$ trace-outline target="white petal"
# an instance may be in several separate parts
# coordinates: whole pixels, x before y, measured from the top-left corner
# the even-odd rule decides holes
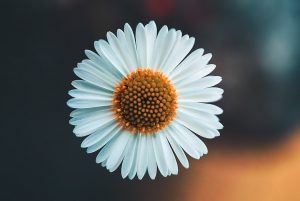
[[[93,60],[87,59],[83,60],[81,63],[88,65],[96,69],[102,73],[102,75],[104,74],[107,80],[108,80],[114,84],[116,84],[122,77],[122,75],[108,62],[106,62],[103,58],[99,57],[104,61],[101,63],[97,63]]]
[[[83,123],[85,124],[80,124],[76,126],[75,127],[73,131],[75,135],[80,136],[84,136],[88,135],[93,132],[100,128],[104,125],[109,122],[114,121],[114,120],[111,114],[108,113],[107,115],[99,116],[99,118],[95,120],[93,120],[89,122]]]
[[[178,76],[182,74],[182,72],[184,72],[193,64],[197,63],[198,60],[201,59],[205,49],[199,48],[190,53],[174,70],[170,73],[169,78],[173,80]]]
[[[79,115],[83,115],[87,112],[90,112],[95,111],[93,110],[97,108],[87,108],[85,109],[77,109],[73,110],[70,114],[70,117],[75,117]],[[101,108],[100,106],[99,108]]]
[[[104,100],[106,101],[95,100],[87,99],[83,99],[71,98],[67,103],[68,106],[72,108],[92,108],[106,106],[111,106],[112,104],[112,102],[110,101]]]
[[[155,23],[152,21],[144,27],[141,23],[138,24],[136,30],[136,38],[137,52],[139,60],[139,67],[151,67],[151,63],[154,45],[155,45],[156,33],[157,35],[157,29]]]
[[[170,74],[170,79],[175,83],[181,81],[179,80],[187,79],[190,77],[202,68],[205,67],[211,58],[213,56],[210,54],[206,54],[202,56],[202,55],[204,51],[203,49],[198,49],[193,52],[175,69]]]
[[[118,127],[114,129],[111,133],[106,133],[108,134],[101,139],[95,144],[87,148],[87,153],[92,153],[100,149],[104,146],[111,140],[122,132],[122,131],[121,127]]]
[[[114,138],[105,145],[103,149],[101,149],[101,150],[98,154],[96,158],[96,163],[101,163],[107,160],[109,156],[109,155],[112,151],[112,147],[116,139],[116,137]],[[102,164],[105,166],[106,164],[107,163]]]
[[[128,178],[132,180],[135,176],[137,172],[138,163],[138,159],[137,157],[139,149],[138,149],[141,137],[140,135],[137,135],[136,139],[137,143],[136,148],[134,152],[134,154],[132,164],[130,171],[128,175]]]
[[[156,69],[158,69],[160,62],[161,64],[162,59],[162,55],[164,55],[164,51],[165,51],[163,48],[165,44],[168,40],[167,37],[168,33],[168,29],[167,26],[163,26],[160,30],[155,41],[155,43],[153,51],[152,58],[150,62],[150,67]]]
[[[147,67],[149,67],[153,58],[153,51],[157,34],[157,29],[156,25],[154,21],[150,21],[145,27],[147,42]]]
[[[195,147],[199,152],[200,154],[201,152],[201,155],[209,153],[208,152],[207,148],[206,146],[201,139],[198,138],[200,137],[198,137],[188,129],[184,127],[181,127],[185,129],[186,133],[186,138],[189,138],[192,143],[193,143]]]
[[[184,35],[181,39],[182,32],[181,34],[181,31],[177,31],[177,41],[172,50],[172,52],[169,57],[165,64],[163,66],[164,69],[162,70],[167,74],[165,75],[169,75],[177,66],[186,56],[190,51],[192,48],[194,44],[195,40],[193,37],[189,38],[188,35]]]
[[[126,73],[128,74],[130,72],[130,68],[129,65],[130,65],[127,61],[127,56],[126,52],[122,51],[124,50],[123,47],[116,36],[111,32],[108,32],[107,34],[107,38],[110,46],[114,53],[116,58],[117,56],[118,60],[123,67]]]
[[[216,67],[216,65],[214,64],[208,64],[200,70],[195,73],[192,77],[199,78],[201,78],[211,73]]]
[[[100,56],[93,52],[89,50],[85,50],[85,53],[88,58],[96,63],[102,64],[103,62],[103,60]]]
[[[83,80],[76,80],[71,82],[72,86],[73,86],[78,89],[82,91],[93,93],[101,94],[106,95],[112,95],[112,92],[104,89],[95,85],[92,84]]]
[[[97,143],[111,133],[118,125],[114,122],[111,122],[102,127],[102,129],[99,129],[84,139],[81,145],[82,148],[86,148],[91,146]]]
[[[105,159],[101,164],[102,167],[105,167],[106,165],[107,159]]]
[[[91,121],[93,121],[102,118],[102,116],[107,116],[109,112],[110,114],[112,109],[108,108],[103,109],[103,108],[100,109],[96,108],[98,109],[88,110],[84,109],[85,113],[78,114],[69,121],[70,124],[73,125],[85,124]]]
[[[186,82],[193,82],[202,78],[206,76],[212,72],[216,67],[216,65],[214,64],[208,64],[202,68],[198,68],[196,72],[195,72],[191,75],[188,76],[176,83],[176,86],[180,86],[184,84],[184,86]]]
[[[137,150],[137,136],[135,135],[133,135],[133,138],[131,142],[128,146],[125,151],[126,152],[124,158],[122,165],[121,172],[121,174],[123,178],[127,177],[133,167],[133,164],[134,160]]]
[[[166,135],[169,142],[171,146],[177,157],[181,163],[185,168],[188,168],[189,167],[189,163],[185,154],[180,146],[174,141],[172,137],[171,138],[172,133],[168,127],[166,130]]]
[[[215,115],[199,111],[192,109],[194,108],[190,108],[180,107],[182,108],[178,108],[178,112],[179,111],[185,114],[190,118],[194,118],[196,121],[201,122],[202,125],[214,129],[222,129],[223,127],[223,126],[219,121],[219,120]]]
[[[132,44],[131,43],[130,39],[128,40],[127,41],[125,33],[122,30],[118,29],[117,32],[117,36],[120,46],[121,52],[122,50],[122,55],[123,59],[127,66],[130,72],[134,71],[138,65],[137,62],[136,57],[136,53],[135,46]]]
[[[187,139],[183,138],[182,134],[181,136],[182,130],[182,125],[178,124],[177,122],[173,122],[170,126],[169,138],[170,138],[181,147],[183,148],[185,152],[189,154],[190,156],[197,159],[200,157],[198,152],[191,145]]]
[[[89,113],[91,113],[91,115],[93,115],[92,113],[96,112],[97,111],[106,111],[106,110],[110,108],[108,107],[94,107],[96,108],[91,108],[77,109],[73,110],[70,114],[70,117],[74,117],[83,118],[86,116],[89,116]]]
[[[188,92],[184,91],[179,93],[179,102],[204,102],[202,103],[208,102],[212,102],[220,100],[224,91],[223,89],[218,88],[214,87],[203,89],[197,90],[197,88],[193,88],[192,86],[189,86],[195,90],[189,90]]]
[[[114,167],[119,161],[124,151],[131,134],[125,131],[119,135],[115,141],[112,147],[112,151],[109,156],[106,165],[107,169],[110,169]]]
[[[206,77],[191,81],[189,81],[189,79],[182,80],[175,84],[176,89],[183,92],[188,91],[192,89],[190,86],[197,87],[198,90],[214,86],[219,83],[221,82],[222,78],[219,76],[208,76]]]
[[[85,52],[86,56],[90,59],[84,60],[82,61],[98,69],[106,74],[115,82],[121,78],[122,78],[122,74],[108,61],[97,54],[89,50],[85,50]]]
[[[167,38],[166,42],[165,40],[163,45],[162,43],[160,48],[163,48],[164,51],[163,51],[160,59],[158,63],[154,65],[158,67],[158,69],[162,70],[166,69],[164,67],[165,64],[168,60],[174,47],[176,43],[176,38],[177,34],[175,30],[173,29],[171,29],[168,33],[166,37],[168,37]],[[167,66],[166,67],[167,69]]]
[[[139,179],[142,179],[147,169],[148,162],[147,147],[147,142],[146,135],[140,134],[141,135],[140,139],[140,143],[139,144],[137,156],[138,164],[137,171],[137,175]]]
[[[169,169],[170,173],[177,175],[178,173],[178,166],[174,155],[166,138],[166,135],[164,130],[163,133],[159,135],[161,135],[161,141],[163,150],[164,158],[166,162],[167,167],[168,165],[168,171]]]
[[[158,133],[153,136],[152,140],[154,151],[158,168],[163,176],[166,177],[168,173],[168,169],[167,164],[165,160],[163,147],[162,146],[162,141],[161,143],[163,136],[162,137],[161,133]]]
[[[147,145],[148,161],[148,172],[151,179],[155,179],[157,171],[157,166],[156,162],[155,155],[153,147],[152,139],[153,135],[147,135]]]
[[[131,169],[129,174],[128,177],[130,180],[134,179],[135,175],[136,177],[137,169],[137,158],[136,157],[137,153],[135,153],[135,157],[133,162],[133,166],[132,169]]]
[[[75,98],[81,99],[85,99],[105,101],[112,101],[112,95],[107,93],[95,93],[83,91],[77,89],[73,89],[68,92],[70,96],[74,97]]]
[[[179,104],[179,107],[191,108],[192,109],[199,111],[208,113],[218,115],[223,113],[223,110],[220,108],[214,105],[210,104],[203,103],[187,102],[183,102]]]
[[[99,40],[94,43],[95,48],[98,53],[106,59],[106,61],[107,61],[124,76],[128,75],[127,74],[127,70],[126,66],[124,66],[116,56],[116,55],[110,46],[107,42],[103,40]]]
[[[110,169],[106,168],[110,171],[108,172],[114,172],[121,164],[124,157],[123,155],[125,154],[123,152],[119,159],[114,166],[110,167]]]
[[[132,140],[133,142],[133,136],[135,135],[130,134],[129,137],[128,141],[124,150],[122,154],[119,158],[118,162],[112,167],[108,170],[111,172],[115,171],[118,167],[119,167],[123,160],[125,155],[127,154],[129,148],[130,149],[132,148],[130,147]]]
[[[211,139],[212,138],[216,137],[215,132],[211,132],[212,130],[216,130],[215,129],[211,129],[209,128],[201,122],[196,120],[193,116],[190,116],[180,111],[177,112],[177,117],[175,121],[179,122],[181,124],[194,132],[199,135],[203,137]]]
[[[82,79],[87,81],[88,82],[97,86],[105,89],[110,91],[114,91],[114,88],[113,83],[108,84],[108,83],[103,81],[99,76],[94,73],[90,72],[88,69],[80,68],[75,68],[74,71],[75,74]]]
[[[142,67],[147,67],[147,40],[144,26],[140,23],[139,23],[136,28],[136,41],[137,51],[139,62],[139,66]]]
[[[180,131],[180,136],[181,138],[185,139],[190,146],[191,147],[195,150],[197,151],[197,159],[199,159],[205,152],[205,154],[207,153],[207,149],[204,143],[197,137],[187,128],[178,124],[174,126],[177,127],[178,131]],[[178,134],[179,136],[179,133],[177,133]]]
[[[138,61],[136,49],[136,45],[134,35],[132,30],[129,24],[127,22],[124,26],[124,32],[127,43],[127,47],[128,53],[133,60],[134,68],[138,67],[139,62]]]

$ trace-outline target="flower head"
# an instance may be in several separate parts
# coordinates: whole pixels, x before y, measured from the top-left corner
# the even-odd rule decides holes
[[[198,160],[203,154],[207,154],[207,149],[205,145],[196,135],[206,138],[213,138],[219,135],[218,129],[224,128],[216,116],[224,111],[218,107],[207,103],[219,100],[222,96],[223,89],[212,87],[222,81],[220,76],[206,76],[215,69],[215,65],[208,63],[211,58],[211,54],[203,55],[204,49],[198,49],[189,54],[194,44],[194,38],[187,35],[182,36],[182,32],[174,29],[168,30],[167,26],[163,26],[157,34],[157,28],[155,23],[152,21],[146,25],[138,24],[135,36],[129,24],[125,24],[124,31],[119,29],[116,35],[110,32],[107,33],[107,41],[99,40],[94,43],[97,54],[89,50],[85,51],[87,59],[78,64],[74,71],[81,80],[76,80],[71,83],[77,89],[73,89],[68,92],[73,98],[68,101],[68,105],[75,109],[71,114],[70,124],[75,126],[73,131],[77,137],[87,136],[80,145],[90,153],[99,151],[95,161],[106,167],[110,172],[115,171],[121,164],[121,173],[123,178],[128,176],[131,180],[137,175],[139,179],[143,178],[147,170],[152,179],[156,178],[157,168],[163,176],[178,174],[178,167],[175,155],[183,166],[188,168],[189,164],[185,153]]]

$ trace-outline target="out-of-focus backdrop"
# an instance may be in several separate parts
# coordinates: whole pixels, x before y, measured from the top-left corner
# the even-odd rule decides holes
[[[298,0],[232,0],[222,1],[200,0],[96,0],[92,1],[76,0],[11,0],[1,2],[1,87],[1,131],[0,136],[1,158],[0,173],[1,177],[0,200],[79,200],[125,200],[220,201],[246,201],[250,200],[279,201],[283,200],[300,201],[300,22],[300,4]],[[93,49],[93,41],[106,37],[107,30],[115,32],[127,22],[135,27],[138,22],[146,23],[154,19],[159,27],[165,24],[169,27],[179,29],[196,38],[195,48],[203,47],[207,53],[213,53],[212,62],[218,66],[213,74],[222,76],[223,80],[220,86],[225,89],[224,98],[216,104],[225,109],[220,118],[225,127],[221,132],[221,136],[212,140],[203,140],[208,144],[209,154],[198,161],[191,159],[191,168],[187,170],[181,167],[178,176],[163,178],[159,176],[154,182],[147,178],[143,181],[122,179],[119,170],[112,174],[94,162],[96,155],[88,155],[80,147],[80,140],[72,134],[72,127],[68,124],[70,109],[65,105],[68,98],[67,92],[71,87],[70,83],[75,77],[72,70],[84,57],[84,49]]]

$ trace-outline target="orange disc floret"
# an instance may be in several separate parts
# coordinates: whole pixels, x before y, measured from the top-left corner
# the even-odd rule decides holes
[[[153,134],[163,129],[172,122],[176,115],[177,103],[177,98],[176,89],[168,78],[161,71],[145,68],[139,68],[128,75],[119,82],[115,88],[113,99],[113,112],[118,123],[124,128],[133,133]]]

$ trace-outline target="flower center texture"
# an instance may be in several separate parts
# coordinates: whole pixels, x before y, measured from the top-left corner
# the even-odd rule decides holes
[[[113,110],[118,123],[124,128],[135,134],[139,133],[146,134],[153,134],[162,129],[172,122],[176,115],[177,103],[177,97],[176,90],[170,80],[162,72],[146,68],[139,68],[125,77],[116,85],[113,97]]]

